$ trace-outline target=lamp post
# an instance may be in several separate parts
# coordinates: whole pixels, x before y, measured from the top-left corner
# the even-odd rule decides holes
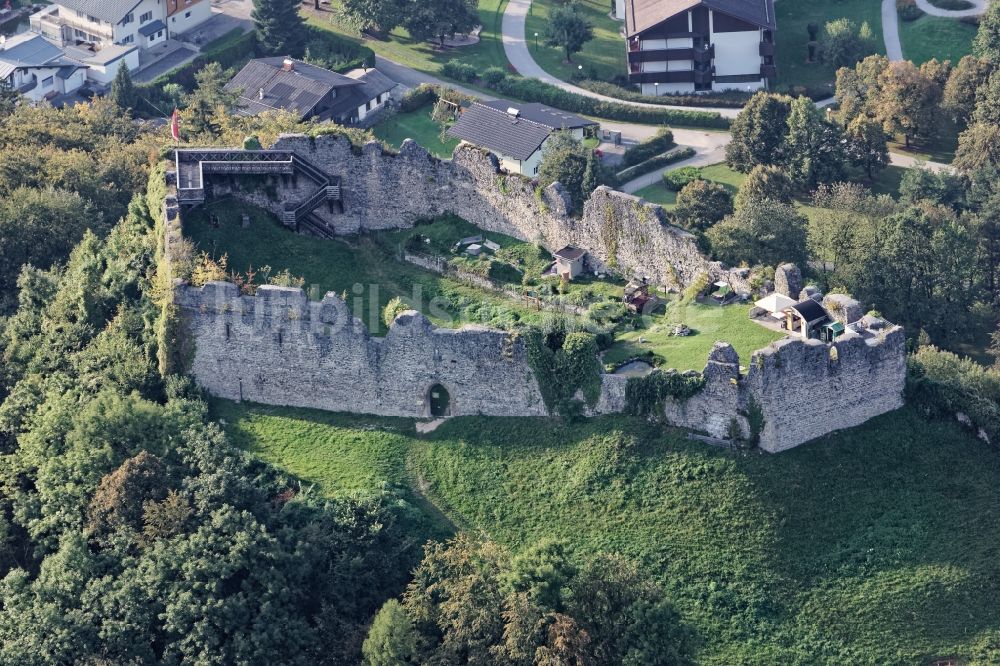
[[[658,82],[654,82],[654,95],[657,96],[658,96],[658,87],[659,83]]]
[[[534,37],[536,52],[538,48],[538,40],[539,34],[538,32],[534,32]]]

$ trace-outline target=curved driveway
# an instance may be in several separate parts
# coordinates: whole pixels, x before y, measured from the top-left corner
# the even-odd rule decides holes
[[[741,109],[729,108],[678,106],[653,104],[622,100],[599,94],[563,81],[551,75],[539,66],[527,48],[525,22],[532,0],[509,0],[502,21],[502,40],[507,59],[522,76],[538,79],[567,91],[600,100],[654,109],[670,109],[714,112],[728,118],[735,118]]]
[[[883,35],[887,56],[890,61],[904,60],[899,33],[899,19],[894,0],[882,0],[881,13]],[[986,11],[989,0],[968,0],[973,3],[974,7],[964,10],[947,10],[936,7],[927,0],[915,0],[918,8],[929,15],[937,17],[957,19],[968,16],[977,16],[982,14]]]

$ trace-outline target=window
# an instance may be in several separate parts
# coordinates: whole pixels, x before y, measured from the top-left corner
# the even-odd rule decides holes
[[[134,42],[134,35],[128,35],[121,40],[121,44],[130,44]]]
[[[153,15],[152,11],[150,11],[143,13],[140,17],[140,23],[144,23],[151,20]]]
[[[126,25],[134,21],[134,13],[130,12],[121,20],[121,25]]]
[[[539,170],[539,166],[540,165],[536,164],[533,169],[533,174],[536,175],[538,174]]]
[[[55,79],[51,76],[42,79],[42,87],[48,87],[52,85],[54,80]]]
[[[190,11],[186,11],[184,17],[186,18],[184,19],[190,18],[191,14],[191,12]]]

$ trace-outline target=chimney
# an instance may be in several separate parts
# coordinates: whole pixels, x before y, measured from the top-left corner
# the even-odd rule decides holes
[[[263,100],[265,97],[265,92],[264,88],[260,88],[258,92],[258,96],[259,100]]]
[[[286,57],[283,61],[283,70],[287,72],[292,72],[294,69],[294,61],[290,57]]]

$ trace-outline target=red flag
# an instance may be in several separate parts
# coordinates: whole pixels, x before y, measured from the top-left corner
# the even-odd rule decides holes
[[[172,138],[176,141],[179,141],[179,117],[178,110],[175,108],[171,117],[170,126],[170,130]]]

